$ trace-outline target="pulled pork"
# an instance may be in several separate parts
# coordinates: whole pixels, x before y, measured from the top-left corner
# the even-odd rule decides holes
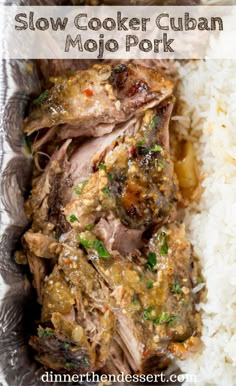
[[[191,291],[196,282],[196,270],[191,246],[186,238],[184,226],[178,219],[178,204],[180,195],[169,148],[169,124],[175,99],[173,95],[174,83],[160,70],[161,64],[155,60],[156,69],[137,63],[99,63],[63,78],[57,74],[56,84],[44,92],[33,102],[30,115],[25,119],[24,131],[30,138],[34,159],[39,151],[47,152],[49,159],[43,170],[35,171],[32,183],[32,190],[25,204],[25,209],[32,226],[22,237],[22,248],[28,262],[42,309],[37,335],[30,338],[30,343],[37,352],[37,360],[52,369],[80,373],[98,370],[115,373],[154,372],[167,366],[173,357],[183,358],[198,345],[200,333],[199,316],[194,307],[198,297]]]

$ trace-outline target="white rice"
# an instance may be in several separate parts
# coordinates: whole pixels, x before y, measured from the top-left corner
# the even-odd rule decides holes
[[[199,204],[189,208],[186,217],[186,224],[188,237],[200,259],[208,293],[206,303],[199,306],[203,313],[202,318],[203,323],[202,338],[205,347],[201,352],[184,361],[179,362],[182,371],[196,376],[198,386],[232,386],[236,385],[236,61],[222,60],[210,60],[206,61],[193,61],[178,67],[181,81],[178,87],[178,91],[183,103],[183,107],[176,118],[178,128],[185,135],[189,134],[197,138],[195,142],[197,156],[202,162],[202,172],[205,177],[202,183],[204,190]],[[187,381],[184,385],[191,385]]]

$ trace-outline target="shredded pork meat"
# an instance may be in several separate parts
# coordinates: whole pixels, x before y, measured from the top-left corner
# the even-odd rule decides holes
[[[194,306],[198,296],[191,291],[196,281],[196,268],[191,246],[186,238],[184,226],[178,219],[178,206],[180,195],[169,148],[169,124],[175,100],[173,95],[174,83],[160,68],[165,66],[157,61],[148,66],[135,62],[131,63],[98,63],[64,77],[56,72],[65,66],[51,67],[57,77],[55,84],[33,101],[30,115],[25,119],[24,132],[30,139],[34,160],[39,149],[48,154],[48,160],[43,170],[34,170],[31,192],[24,206],[31,225],[22,238],[22,250],[16,254],[26,256],[41,307],[41,319],[38,323],[37,335],[31,337],[30,344],[37,352],[36,360],[54,370],[81,373],[96,371],[119,373],[155,372],[166,367],[174,356],[183,358],[198,345],[200,334],[200,318]],[[47,62],[42,70],[49,69]]]

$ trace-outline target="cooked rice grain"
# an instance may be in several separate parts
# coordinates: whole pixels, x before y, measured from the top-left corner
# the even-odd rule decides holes
[[[202,339],[204,346],[203,351],[178,364],[185,373],[196,374],[198,386],[231,386],[236,385],[236,61],[222,60],[209,60],[207,61],[192,61],[183,65],[179,66],[180,82],[177,90],[183,103],[177,114],[183,118],[176,118],[177,129],[182,132],[184,136],[189,135],[196,138],[195,145],[198,159],[202,162],[202,170],[204,191],[199,204],[189,208],[186,217],[186,224],[188,237],[201,261],[203,275],[206,281],[207,295],[207,302],[201,305],[203,326]]]

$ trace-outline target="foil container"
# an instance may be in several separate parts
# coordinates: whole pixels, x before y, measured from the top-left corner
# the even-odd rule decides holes
[[[14,386],[39,385],[44,384],[40,379],[43,370],[38,367],[34,361],[28,345],[29,335],[35,311],[35,300],[33,291],[24,269],[16,264],[14,260],[14,253],[22,233],[27,225],[23,207],[24,198],[29,188],[32,165],[32,159],[23,153],[23,144],[22,125],[26,107],[32,94],[39,93],[40,87],[36,69],[27,61],[18,61],[1,61],[0,66],[0,168],[1,172],[0,189],[0,283],[0,355],[1,361],[0,366],[0,385]]]

